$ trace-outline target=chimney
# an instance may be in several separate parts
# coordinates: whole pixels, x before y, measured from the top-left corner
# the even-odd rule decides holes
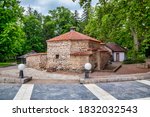
[[[70,29],[70,33],[72,31],[76,31],[76,27],[71,27]]]

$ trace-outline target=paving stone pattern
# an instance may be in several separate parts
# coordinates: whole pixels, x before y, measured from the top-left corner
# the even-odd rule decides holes
[[[12,100],[14,98],[21,86],[22,85],[17,84],[19,85],[15,84],[0,84],[0,100]]]
[[[23,85],[17,84],[0,84],[0,100],[11,100],[15,99],[34,100],[95,100],[102,99],[106,100],[109,99],[113,99],[112,97],[114,97],[114,99],[125,100],[138,99],[150,99],[150,81],[148,80],[139,80],[137,81],[115,82],[108,83],[88,84],[84,85],[80,84],[21,84]],[[20,92],[20,96],[19,94]]]
[[[66,84],[68,85],[61,84],[53,85],[55,84],[49,85],[42,85],[36,84],[35,86],[34,84],[33,92],[31,98],[31,100],[41,100],[39,99],[46,100],[97,100],[99,99],[95,96],[87,89],[82,85],[78,84],[70,84],[72,85]]]
[[[134,99],[143,98],[150,97],[150,86],[148,85],[147,85],[133,81],[129,81],[131,82],[116,82],[108,83],[104,83],[96,84],[100,87],[109,93],[116,98],[120,100],[127,100]]]

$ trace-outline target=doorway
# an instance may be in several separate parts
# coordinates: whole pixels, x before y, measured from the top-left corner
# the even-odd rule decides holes
[[[119,53],[116,53],[116,60],[118,63],[120,59],[119,58]]]

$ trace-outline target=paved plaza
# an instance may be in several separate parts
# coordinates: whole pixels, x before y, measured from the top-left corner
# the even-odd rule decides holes
[[[78,83],[72,84],[21,84],[23,85],[15,84],[0,84],[0,100],[124,100],[143,99],[149,99],[150,101],[150,80],[138,80],[136,81],[116,82],[103,83],[91,84],[76,84]]]

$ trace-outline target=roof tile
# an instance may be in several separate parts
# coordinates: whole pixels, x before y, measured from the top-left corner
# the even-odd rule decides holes
[[[125,52],[126,50],[126,49],[122,47],[115,43],[108,43],[105,45],[113,51],[116,52]]]
[[[102,43],[94,38],[88,36],[75,31],[71,31],[69,32],[68,32],[59,36],[55,37],[51,39],[47,40],[47,42],[60,41],[65,41],[72,40],[70,41],[78,40],[83,41],[88,40],[97,42]]]

